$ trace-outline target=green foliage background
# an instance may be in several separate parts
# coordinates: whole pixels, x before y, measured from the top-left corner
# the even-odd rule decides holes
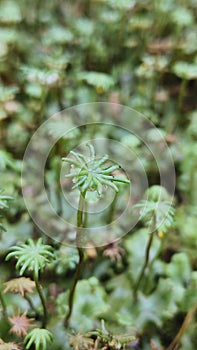
[[[151,252],[152,263],[140,290],[138,303],[132,304],[132,284],[136,279],[143,261],[147,239],[147,229],[139,226],[119,243],[126,253],[118,262],[111,261],[100,248],[94,257],[87,256],[82,278],[77,287],[75,305],[71,325],[77,331],[86,332],[99,327],[99,319],[104,318],[107,325],[120,333],[135,332],[140,339],[140,349],[150,349],[151,338],[160,346],[167,347],[176,335],[189,309],[196,303],[197,279],[197,262],[196,258],[197,240],[197,126],[196,91],[197,65],[197,26],[196,22],[197,4],[195,0],[140,0],[59,0],[24,1],[2,0],[0,6],[0,187],[5,190],[5,195],[14,197],[8,210],[0,196],[0,210],[3,214],[0,224],[0,229],[6,226],[6,233],[2,229],[0,242],[1,252],[0,279],[2,283],[18,275],[12,264],[4,261],[9,248],[30,238],[37,239],[40,234],[26,211],[21,192],[20,174],[23,155],[28,142],[39,125],[57,111],[81,103],[103,101],[118,103],[131,107],[142,113],[160,129],[174,157],[177,179],[175,198],[176,213],[174,227],[170,229],[162,240],[156,237]],[[49,349],[69,349],[67,334],[62,325],[62,319],[67,311],[67,298],[78,256],[74,248],[61,246],[44,238],[55,250],[56,260],[49,265],[42,277],[43,288],[48,298],[51,316],[48,327],[54,335],[54,342]],[[52,193],[58,206],[58,191],[56,184],[58,157],[65,155],[66,147],[74,142],[75,134],[70,140],[66,140],[60,153],[53,156],[47,174],[49,183],[53,183]],[[183,337],[180,349],[195,350],[197,346],[196,333],[196,317]],[[5,294],[9,315],[16,313],[18,306],[22,311],[29,307],[26,301],[18,295]],[[9,325],[0,309],[2,318],[0,322],[0,337],[5,341],[18,341],[9,332]],[[123,138],[123,143],[141,151],[139,140]],[[144,160],[149,177],[157,178],[150,164]],[[32,296],[35,306],[40,307],[37,295]],[[53,125],[53,132],[58,134],[59,125]]]

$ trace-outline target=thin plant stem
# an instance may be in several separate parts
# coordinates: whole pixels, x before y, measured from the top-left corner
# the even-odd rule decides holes
[[[147,245],[146,250],[145,260],[142,268],[140,274],[136,283],[133,291],[134,297],[136,300],[137,293],[140,285],[145,273],[147,267],[149,263],[150,251],[153,240],[154,234],[154,232],[151,232],[150,235],[149,240]]]
[[[143,265],[140,273],[136,283],[134,287],[133,292],[134,299],[138,298],[137,297],[138,290],[140,286],[142,280],[143,280],[145,272],[148,266],[150,258],[150,252],[154,237],[155,231],[155,214],[153,217],[153,223],[151,226],[151,231],[148,242],[146,248],[144,264]]]
[[[60,173],[61,169],[61,165],[60,161],[57,161],[56,165],[55,166],[56,170],[55,168],[56,183],[57,185],[56,189],[56,193],[58,205],[57,214],[60,216],[62,216],[63,212],[61,197],[61,185],[59,179],[58,181],[58,177]]]
[[[196,304],[190,309],[186,315],[181,327],[177,334],[171,343],[166,350],[178,350],[179,346],[180,346],[181,340],[184,334],[188,328],[194,315],[197,311],[197,301]]]
[[[81,192],[80,194],[79,205],[78,203],[77,219],[77,226],[78,228],[82,228],[84,225],[84,216],[85,202],[85,198],[86,192]],[[79,233],[78,229],[77,232],[77,236],[76,240],[78,244]]]
[[[80,193],[80,197],[78,206],[77,217],[77,228],[78,226],[76,240],[79,258],[79,260],[77,268],[75,273],[74,280],[72,287],[70,291],[68,303],[69,309],[64,322],[65,327],[69,327],[69,321],[72,314],[74,303],[74,299],[76,287],[80,277],[82,266],[84,259],[84,253],[83,248],[80,247],[80,228],[84,227],[85,213],[84,214],[85,204],[85,198],[86,192],[82,192],[84,193]]]
[[[78,247],[79,261],[76,271],[74,279],[74,282],[69,295],[69,300],[68,302],[69,310],[66,316],[65,321],[65,327],[68,327],[69,325],[69,321],[72,314],[74,303],[74,298],[76,287],[80,277],[82,265],[84,259],[84,255],[83,250],[82,248]]]
[[[165,240],[163,237],[161,240],[160,246],[157,252],[154,257],[151,261],[150,263],[149,261],[149,270],[150,272],[153,265],[157,259],[160,255],[164,248]],[[148,290],[148,283],[147,283],[145,288],[145,292],[149,291]]]
[[[86,201],[85,200],[84,207],[83,222],[83,227],[87,227],[88,223],[88,205]]]
[[[113,220],[115,213],[116,206],[118,197],[118,193],[116,192],[112,203],[110,207],[107,219],[107,224],[110,224]]]
[[[37,291],[40,298],[41,303],[43,308],[43,314],[42,323],[42,327],[44,328],[46,327],[48,315],[47,308],[44,295],[42,289],[41,285],[40,284],[36,275],[34,273],[34,279]]]
[[[4,317],[7,317],[7,310],[5,301],[1,291],[0,289],[0,300],[2,307],[2,312]]]
[[[149,265],[149,268],[151,268],[154,263],[160,255],[164,249],[165,245],[165,241],[166,241],[165,237],[162,237],[161,240],[159,248],[153,259],[151,261]]]

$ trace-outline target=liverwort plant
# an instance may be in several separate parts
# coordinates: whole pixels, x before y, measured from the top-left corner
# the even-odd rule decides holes
[[[78,188],[80,194],[78,206],[77,217],[77,222],[76,243],[78,251],[79,256],[79,260],[74,279],[73,285],[70,291],[68,303],[69,309],[65,319],[65,326],[67,327],[72,313],[74,301],[75,290],[79,279],[84,258],[84,253],[83,249],[80,245],[80,228],[87,226],[87,214],[86,199],[85,199],[87,191],[96,191],[99,196],[101,196],[104,187],[110,187],[117,193],[119,190],[115,182],[129,184],[130,182],[129,180],[123,177],[117,177],[113,175],[113,172],[118,169],[120,169],[120,166],[116,164],[110,164],[109,157],[106,155],[101,158],[97,158],[95,152],[94,146],[90,144],[87,144],[90,154],[87,158],[82,154],[71,151],[72,158],[67,157],[62,159],[65,162],[71,165],[71,172],[65,175],[66,178],[72,178],[74,183],[73,189]]]
[[[39,282],[39,272],[43,272],[45,266],[54,258],[54,256],[51,245],[44,245],[40,237],[36,243],[32,239],[28,239],[27,243],[21,244],[17,246],[13,246],[10,253],[7,255],[6,260],[8,260],[13,257],[17,258],[16,268],[20,270],[20,275],[22,276],[26,270],[33,273],[33,277],[38,294],[43,308],[43,312],[42,327],[45,328],[47,323],[48,316],[46,303],[44,294],[43,293],[42,288]]]
[[[134,347],[138,345],[138,340],[134,335],[128,334],[114,334],[110,332],[106,329],[104,320],[101,320],[101,327],[95,331],[89,332],[89,336],[97,337],[96,338],[97,345],[100,345],[102,350],[103,349],[120,350],[125,348],[127,344],[130,344],[130,346]]]
[[[46,350],[47,348],[47,344],[53,342],[53,336],[51,332],[45,329],[35,328],[32,331],[27,334],[24,340],[24,341],[26,344],[26,348],[27,350],[31,348],[32,344],[36,345],[35,346],[35,350]]]
[[[70,153],[73,155],[74,159],[68,158],[61,159],[66,162],[70,163],[73,170],[70,174],[65,175],[66,178],[73,178],[75,184],[71,189],[79,188],[81,193],[88,191],[97,191],[99,195],[101,195],[103,186],[107,186],[112,188],[117,192],[119,191],[118,187],[113,182],[120,182],[130,184],[129,180],[123,177],[122,178],[112,175],[112,172],[120,168],[118,164],[112,165],[106,164],[109,159],[107,155],[106,155],[101,158],[96,158],[94,146],[88,143],[87,145],[90,151],[90,156],[87,158],[82,154],[71,151]]]
[[[173,219],[175,212],[174,208],[172,206],[172,202],[171,197],[163,186],[155,185],[151,187],[145,192],[147,199],[141,201],[135,205],[136,208],[140,208],[141,214],[142,214],[141,219],[149,231],[149,239],[146,248],[145,255],[145,259],[141,271],[137,280],[134,286],[133,293],[134,297],[136,299],[138,290],[143,279],[147,268],[149,264],[151,247],[156,233],[161,239],[163,236],[173,224]]]

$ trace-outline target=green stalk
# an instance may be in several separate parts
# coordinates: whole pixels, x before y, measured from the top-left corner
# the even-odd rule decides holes
[[[180,348],[181,340],[182,338],[185,333],[190,325],[191,321],[193,317],[197,311],[197,302],[188,312],[186,315],[181,327],[179,331],[171,343],[166,350],[178,350],[179,346]]]
[[[145,260],[139,276],[133,291],[134,297],[134,299],[136,299],[138,290],[145,273],[147,267],[149,262],[150,252],[151,246],[153,241],[154,233],[155,232],[151,232],[150,235],[149,240],[147,245],[146,250]]]
[[[160,255],[162,251],[164,251],[165,244],[166,240],[166,237],[164,233],[164,237],[160,238],[161,239],[159,248],[157,252],[149,265],[149,268],[151,268],[154,263]]]
[[[4,298],[0,289],[0,300],[2,307],[2,312],[4,317],[7,317],[7,310]]]
[[[63,212],[61,197],[61,186],[58,176],[60,173],[61,169],[61,165],[60,161],[57,160],[57,161],[55,165],[55,169],[56,185],[56,190],[57,202],[58,206],[57,213],[59,216],[62,216]],[[58,148],[60,148],[58,144],[57,147]],[[59,154],[61,154],[60,152]]]
[[[43,315],[42,324],[42,328],[45,328],[46,327],[48,315],[47,308],[44,295],[42,289],[42,288],[38,280],[38,278],[35,273],[34,275],[34,279],[37,291],[40,298],[41,303],[43,308]]]
[[[112,203],[110,207],[107,219],[107,224],[110,224],[113,220],[115,213],[116,206],[118,197],[118,193],[116,192]]]
[[[84,219],[85,215],[84,211],[85,207],[85,197],[86,191],[82,193],[80,193],[80,197],[78,206],[77,219],[77,227],[78,227],[76,240],[79,258],[79,260],[77,268],[75,273],[74,280],[72,287],[70,291],[68,303],[69,309],[64,322],[65,327],[69,327],[69,321],[72,314],[74,303],[74,299],[76,287],[80,277],[82,266],[84,259],[84,253],[83,248],[77,245],[79,244],[80,246],[80,228],[84,227]]]
[[[138,290],[140,286],[142,280],[143,280],[145,272],[148,266],[150,258],[150,252],[153,241],[154,236],[155,232],[155,214],[153,217],[153,224],[151,226],[151,231],[150,235],[146,248],[144,264],[143,265],[140,273],[136,283],[134,287],[133,292],[134,299],[138,298],[137,297]]]
[[[88,204],[85,200],[84,204],[84,208],[83,221],[83,226],[84,228],[87,227],[88,223]]]
[[[84,211],[86,203],[85,200],[86,191],[80,193],[80,197],[78,206],[77,217],[77,228],[81,228],[84,227],[84,219],[85,213]],[[77,233],[76,242],[77,244],[80,237],[80,233],[77,229]]]

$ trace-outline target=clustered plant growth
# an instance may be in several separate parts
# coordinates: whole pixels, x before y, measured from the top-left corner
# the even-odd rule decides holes
[[[77,215],[77,228],[76,243],[78,251],[79,257],[79,261],[75,276],[74,281],[69,297],[69,310],[65,320],[65,324],[67,327],[70,316],[71,316],[73,307],[75,290],[78,281],[80,277],[81,270],[84,257],[83,247],[81,247],[82,241],[83,241],[79,229],[87,226],[87,221],[88,217],[87,213],[88,209],[86,203],[86,195],[87,191],[96,191],[100,196],[102,193],[102,187],[111,187],[115,192],[119,191],[117,186],[113,183],[116,182],[129,184],[129,180],[123,177],[119,177],[112,175],[112,172],[120,168],[120,165],[113,165],[107,164],[108,159],[107,155],[101,158],[97,159],[96,156],[94,146],[90,144],[86,144],[89,147],[90,155],[87,159],[82,154],[71,151],[71,153],[74,159],[68,158],[63,158],[63,161],[68,163],[72,165],[74,171],[69,174],[65,175],[68,178],[72,178],[75,183],[73,189],[77,187],[79,188],[80,194]]]
[[[27,1],[1,0],[0,5],[0,187],[0,262],[0,350],[13,349],[59,350],[73,348],[77,350],[132,348],[146,350],[193,350],[197,349],[196,330],[196,314],[197,266],[196,259],[197,237],[196,231],[197,177],[196,147],[197,131],[197,117],[195,92],[197,67],[196,46],[196,1],[173,1],[97,0]],[[112,127],[75,129],[75,120],[70,126],[74,131],[67,137],[61,139],[47,160],[45,183],[56,211],[64,217],[65,212],[78,227],[88,227],[91,218],[87,213],[88,198],[94,194],[96,198],[112,191],[116,195],[107,217],[99,217],[100,224],[110,223],[122,207],[123,201],[128,195],[127,179],[117,164],[112,164],[105,156],[106,151],[104,145],[101,158],[96,158],[93,147],[89,145],[90,154],[88,158],[71,150],[90,139],[102,137],[117,140],[137,154],[146,172],[150,187],[139,202],[136,189],[131,178],[131,189],[135,204],[133,210],[140,214],[141,222],[120,241],[110,242],[108,246],[96,248],[92,245],[88,249],[80,245],[68,246],[58,237],[59,243],[43,236],[28,214],[21,193],[21,170],[23,156],[28,142],[38,126],[56,112],[70,106],[93,101],[105,101],[127,105],[141,112],[158,127],[172,154],[175,163],[177,182],[174,201],[167,189],[159,186],[159,174],[140,139],[121,130],[117,131]],[[77,215],[73,217],[64,205],[63,195],[58,184],[61,159],[70,153],[64,161],[71,167],[65,178],[65,189],[70,192],[70,179],[74,180],[72,194],[79,206]],[[135,161],[117,147],[114,151],[120,160],[123,156],[133,177],[137,179],[138,169]],[[145,136],[156,150],[160,150],[160,140],[150,128]],[[62,128],[61,121],[52,124],[48,134],[58,135]],[[168,165],[164,153],[163,167],[168,178]],[[118,105],[114,105],[114,118],[118,121]],[[76,239],[81,239],[78,228]],[[114,233],[119,228],[114,224]]]
[[[43,309],[43,315],[42,326],[45,327],[47,322],[47,308],[44,295],[43,296],[42,288],[39,282],[39,271],[43,271],[45,266],[50,260],[54,258],[53,252],[52,251],[52,247],[48,245],[44,245],[42,242],[42,238],[39,238],[36,243],[30,238],[26,243],[16,246],[12,246],[11,251],[7,256],[6,261],[13,257],[17,259],[16,269],[20,269],[19,275],[23,275],[26,270],[32,271],[33,277],[34,283],[35,281],[35,286],[39,295],[40,299]]]
[[[140,208],[143,212],[143,216],[142,219],[148,228],[149,232],[149,238],[146,249],[145,256],[145,260],[138,278],[136,283],[133,288],[134,294],[135,298],[141,282],[144,277],[145,272],[148,267],[150,256],[150,252],[154,237],[156,232],[160,238],[163,238],[163,234],[172,226],[173,222],[174,210],[172,206],[172,201],[169,201],[170,197],[166,190],[160,186],[156,185],[149,188],[146,192],[148,198],[135,205],[136,208]]]

